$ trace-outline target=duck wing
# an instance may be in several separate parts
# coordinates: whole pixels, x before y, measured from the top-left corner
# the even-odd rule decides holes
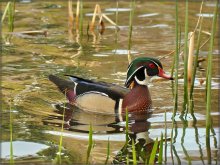
[[[96,93],[96,94],[100,93],[100,95],[104,95],[109,97],[112,99],[117,101],[123,98],[130,90],[128,89],[115,84],[102,82],[98,82],[81,78],[76,76],[69,75],[65,75],[68,76],[70,80],[66,80],[58,77],[54,75],[49,75],[49,80],[53,82],[59,89],[63,94],[65,94],[65,90],[70,91],[71,95],[70,97],[77,97],[81,95],[92,93]],[[71,100],[74,98],[69,98],[67,99]]]

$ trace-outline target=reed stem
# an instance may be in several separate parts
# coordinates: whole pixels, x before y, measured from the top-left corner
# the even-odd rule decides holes
[[[63,135],[64,126],[65,118],[66,104],[64,104],[64,108],[62,116],[62,119],[61,132],[59,144],[58,152],[56,158],[56,163],[61,164],[62,164],[62,160],[61,157],[62,153],[61,155],[62,149]],[[65,91],[65,97],[66,95],[66,89]]]
[[[166,165],[167,159],[167,116],[166,111],[165,109],[164,119],[165,125],[165,129],[164,127],[165,131],[164,137],[165,139],[165,147],[164,158],[164,162]]]
[[[73,23],[74,19],[73,14],[72,4],[72,0],[68,0],[68,27],[69,41],[72,42],[73,42]]]
[[[9,106],[10,106],[9,110],[10,108],[10,164],[14,164],[13,148],[13,119],[12,114],[11,101]]]
[[[108,137],[107,150],[107,154],[106,158],[105,165],[107,164],[110,156],[110,144],[109,139]]]
[[[126,108],[126,131],[125,129],[126,133],[126,143],[127,145],[129,140],[128,127],[128,110]]]
[[[187,81],[188,76],[187,72],[188,64],[188,0],[186,0],[185,9],[185,32],[184,39],[185,37],[184,44],[184,98],[183,109],[181,113],[181,114],[180,118],[181,117],[183,116],[188,107],[188,79]]]
[[[131,11],[130,9],[129,25],[129,33],[128,48],[128,60],[129,64],[130,64],[132,60],[131,57],[131,53],[130,53],[132,42],[131,38],[132,38],[133,23],[134,10],[135,2],[136,1],[132,0],[130,3],[130,7]]]
[[[133,161],[133,165],[137,165],[136,153],[134,140],[132,137],[132,155]]]
[[[216,29],[217,16],[218,6],[219,1],[216,2],[215,12],[214,10],[214,15],[212,23],[211,37],[210,42],[208,56],[208,61],[206,77],[206,95],[207,93],[206,100],[206,144],[207,150],[208,164],[211,164],[211,159],[210,142],[210,137],[211,119],[211,89],[212,71],[212,54],[214,42],[214,36]]]
[[[14,28],[14,24],[15,10],[15,0],[12,1],[14,2],[10,3],[8,13],[9,17],[8,15],[8,26],[9,32],[13,32]]]
[[[75,18],[76,23],[75,21],[76,25],[76,31],[78,31],[79,27],[79,20],[80,6],[80,0],[77,0],[76,14],[76,20]]]
[[[161,132],[160,144],[159,153],[158,163],[161,164],[162,164],[163,160],[163,133]]]
[[[178,75],[179,59],[179,41],[178,26],[178,0],[176,0],[176,7],[175,5],[176,10],[175,10],[176,12],[175,27],[176,42],[175,61],[175,83],[174,98],[174,109],[172,118],[175,118],[178,107]]]
[[[83,2],[84,1],[80,0],[80,36],[84,36],[83,35]],[[80,37],[80,38],[81,38],[82,37]]]
[[[133,21],[134,11],[135,1],[133,0],[130,2],[130,9],[132,10],[130,10],[129,25],[129,39],[128,46],[128,50],[131,50],[131,43],[132,45],[131,41],[132,35],[133,25]]]
[[[89,136],[89,143],[87,151],[87,155],[86,164],[89,164],[89,160],[91,152],[93,145],[93,131],[92,126],[90,123]]]

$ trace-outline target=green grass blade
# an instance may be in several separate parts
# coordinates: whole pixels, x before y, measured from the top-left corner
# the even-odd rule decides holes
[[[130,162],[129,158],[129,154],[127,154],[126,160],[126,164],[129,165],[129,160]]]
[[[133,165],[137,165],[136,152],[135,148],[134,139],[132,139],[132,151],[133,161]]]
[[[89,159],[91,152],[91,150],[93,146],[93,131],[92,126],[90,123],[89,136],[89,144],[87,150],[87,157],[86,164],[89,164]]]
[[[214,42],[214,36],[216,29],[217,16],[218,10],[218,5],[219,1],[217,1],[216,3],[215,12],[214,10],[214,15],[212,23],[211,37],[210,42],[208,56],[208,61],[206,77],[206,91],[207,95],[206,100],[206,144],[207,150],[208,164],[211,164],[211,159],[210,142],[210,137],[211,119],[211,88],[212,70],[212,54]]]
[[[161,164],[162,164],[163,158],[163,133],[161,132],[160,144],[159,153],[158,163]]]
[[[62,153],[62,149],[63,135],[64,126],[65,118],[66,104],[64,104],[64,108],[62,116],[62,119],[61,132],[59,144],[58,151],[56,158],[56,163],[61,164],[62,164],[62,160],[61,157]],[[65,96],[66,94],[66,89],[65,91]]]
[[[108,137],[107,150],[107,154],[105,164],[107,164],[110,156],[110,144],[109,139]]]
[[[12,2],[14,3],[10,3],[8,13],[8,27],[10,32],[13,32],[14,28],[14,23],[15,9],[15,0]]]
[[[128,127],[128,111],[126,107],[126,131],[125,129],[126,135],[126,143],[127,145],[129,140]]]
[[[154,143],[153,149],[152,149],[149,161],[148,165],[149,164],[154,164],[155,159],[158,147],[158,139],[157,137]]]

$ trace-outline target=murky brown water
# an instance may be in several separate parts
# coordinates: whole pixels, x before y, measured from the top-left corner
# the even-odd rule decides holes
[[[59,139],[61,134],[62,112],[66,99],[48,79],[48,74],[56,74],[60,76],[70,74],[81,77],[124,85],[128,60],[127,55],[128,43],[130,2],[119,1],[118,22],[120,30],[117,34],[114,27],[106,21],[104,34],[100,35],[96,29],[95,36],[86,34],[87,23],[92,19],[91,14],[96,3],[84,2],[84,16],[83,35],[79,43],[74,30],[73,43],[69,42],[68,29],[67,2],[21,1],[16,3],[15,32],[38,30],[48,30],[48,36],[40,35],[33,36],[17,34],[13,35],[10,45],[2,44],[2,120],[1,131],[2,135],[1,160],[6,162],[9,157],[9,101],[12,100],[13,134],[15,162],[51,163],[58,152]],[[115,123],[115,116],[93,114],[81,111],[69,105],[65,116],[69,123],[64,125],[65,129],[63,133],[63,163],[85,163],[87,151],[89,123],[93,125],[95,145],[91,153],[90,162],[103,164],[106,158],[108,138],[110,142],[110,157],[109,162],[116,161],[116,156],[125,144],[124,122]],[[137,1],[134,17],[131,52],[132,58],[146,56],[161,58],[175,49],[175,4],[171,2],[151,2]],[[197,75],[194,97],[195,103],[195,112],[196,122],[189,114],[184,121],[179,118],[183,101],[183,80],[179,79],[179,109],[176,118],[176,140],[173,146],[174,163],[180,163],[207,164],[207,153],[205,141],[205,119],[206,115],[205,92],[205,83],[201,84],[206,75],[206,62],[203,61]],[[130,122],[131,136],[135,135],[137,139],[144,138],[149,145],[156,137],[160,137],[161,132],[165,133],[165,111],[167,122],[167,137],[170,138],[172,125],[173,95],[173,83],[169,81],[152,81],[149,85],[154,107],[154,114],[145,122]],[[213,127],[216,134],[211,133],[212,162],[218,165],[219,143],[219,119],[220,115],[218,110],[219,70],[218,62],[219,58],[219,50],[216,42],[214,46],[213,57],[212,100],[212,111]],[[213,2],[206,2],[203,7],[204,19],[203,29],[210,32],[214,7]],[[200,3],[196,2],[190,2],[189,11],[189,30],[193,31],[198,19]],[[102,9],[111,19],[115,21],[116,2],[98,1]],[[161,59],[165,70],[170,73],[173,58],[172,54]],[[184,16],[185,10],[184,3],[179,3],[179,22],[184,32]],[[168,139],[166,146],[167,150],[164,158],[168,163],[172,162],[170,147],[170,143]],[[201,49],[200,58],[206,58],[209,43]],[[7,31],[7,20],[2,25],[2,35],[5,36]],[[202,33],[202,42],[207,39],[208,35]],[[181,60],[180,72],[183,73],[183,61]],[[76,5],[74,1],[73,6],[75,12]],[[3,2],[2,9],[7,5]]]

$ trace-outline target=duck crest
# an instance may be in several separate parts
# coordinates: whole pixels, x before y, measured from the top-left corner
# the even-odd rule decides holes
[[[125,95],[125,96],[122,103],[122,113],[125,113],[126,109],[130,112],[143,112],[143,111],[147,112],[151,107],[152,103],[150,93],[147,86],[143,85],[138,85],[131,89],[131,91]]]

